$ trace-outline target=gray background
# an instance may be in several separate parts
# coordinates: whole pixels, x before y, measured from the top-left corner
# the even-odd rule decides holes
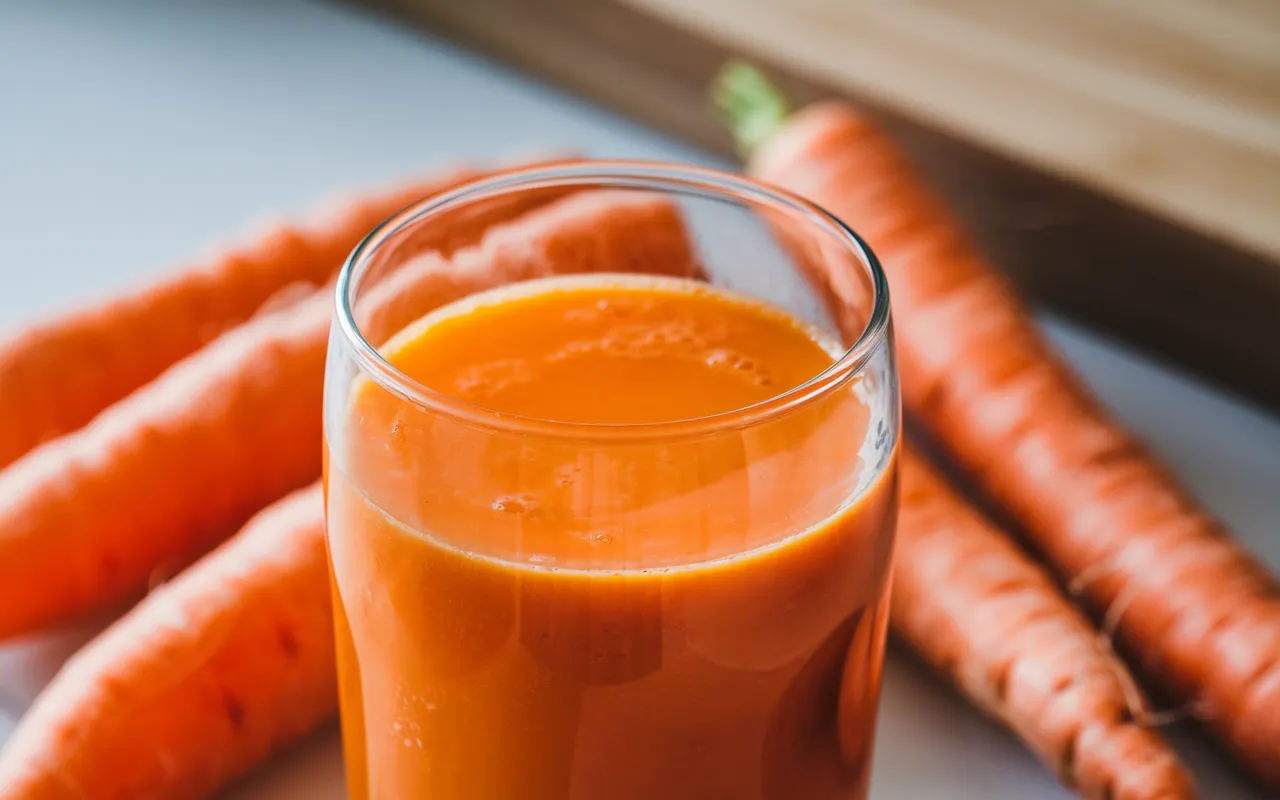
[[[224,240],[263,215],[301,211],[337,190],[395,179],[455,157],[492,157],[540,148],[580,147],[592,155],[660,158],[716,164],[712,158],[442,43],[337,6],[295,2],[93,2],[0,0],[0,278],[0,325],[7,327],[145,279]],[[1045,328],[1110,406],[1153,444],[1197,495],[1279,569],[1280,422],[1059,319],[1044,317]],[[888,671],[873,793],[876,798],[1065,798],[1053,778],[1010,737],[975,713],[903,654],[894,654]],[[227,796],[237,798],[342,798],[340,753],[332,727]],[[0,738],[68,651],[93,628],[89,627],[0,648]],[[1201,776],[1206,798],[1251,798],[1198,733],[1176,728],[1171,734]]]

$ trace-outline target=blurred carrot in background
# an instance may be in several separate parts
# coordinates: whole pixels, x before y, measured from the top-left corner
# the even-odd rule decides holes
[[[759,73],[744,65],[732,65],[718,79],[717,100],[749,158],[751,173],[813,200],[858,230],[878,255],[890,282],[905,407],[994,500],[1016,519],[1064,580],[1071,581],[1152,683],[1211,727],[1257,777],[1280,787],[1280,591],[1265,569],[1179,488],[1150,454],[1108,417],[1040,335],[1028,310],[1010,287],[978,253],[952,215],[923,185],[894,144],[865,118],[841,104],[818,104],[791,115],[786,103]]]
[[[303,223],[277,225],[248,243],[215,253],[153,284],[18,331],[0,343],[0,468],[40,443],[83,426],[97,414],[238,323],[244,322],[277,294],[298,284],[315,289],[332,278],[353,248],[377,224],[414,201],[442,192],[484,173],[469,167],[460,167],[380,193],[372,193],[315,213]],[[447,253],[474,242],[492,223],[512,218],[541,199],[529,195],[432,229],[439,241],[418,243],[424,248]]]
[[[0,639],[54,624],[140,594],[157,572],[180,567],[221,540],[256,511],[287,492],[315,480],[320,473],[322,383],[332,301],[327,292],[318,294],[237,327],[111,408],[85,428],[41,446],[0,473]],[[435,306],[508,281],[615,266],[619,270],[689,275],[694,272],[693,251],[676,206],[648,195],[598,192],[569,196],[491,230],[478,245],[455,252],[450,260],[427,252],[408,273],[416,283],[407,294],[424,304],[408,308],[399,301],[370,309],[378,324],[399,328]]]
[[[318,478],[322,383],[331,298],[317,293],[298,304],[262,316],[233,329],[104,412],[84,428],[40,446],[0,472],[0,639],[30,631],[139,596],[155,578],[177,569],[226,536],[267,503]]]

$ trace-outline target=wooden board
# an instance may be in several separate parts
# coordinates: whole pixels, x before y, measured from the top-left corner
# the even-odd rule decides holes
[[[880,94],[832,82],[829,75],[751,50],[750,57],[767,68],[797,103],[828,96],[844,96],[878,118],[897,138],[962,217],[992,258],[1036,299],[1275,409],[1280,409],[1280,267],[1258,247],[1250,247],[1130,199],[1124,201],[1097,184],[1011,152],[997,143],[962,135]],[[716,152],[731,153],[731,144],[706,103],[706,84],[727,58],[745,52],[683,22],[678,25],[645,9],[612,0],[366,0],[402,19],[411,20]],[[704,6],[709,0],[683,4],[661,2],[663,12]],[[850,38],[843,19],[828,19],[833,31]],[[744,3],[758,12],[766,2]],[[813,13],[815,1],[798,4]],[[767,18],[783,25],[787,15]],[[656,7],[660,0],[640,0]]]
[[[924,123],[1138,205],[1184,225],[1280,260],[1280,3],[1271,0],[895,0],[623,0],[630,4],[751,52],[769,55],[789,66],[879,102]]]

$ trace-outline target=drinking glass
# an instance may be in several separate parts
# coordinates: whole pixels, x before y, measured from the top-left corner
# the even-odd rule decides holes
[[[447,800],[681,800],[849,800],[866,797],[884,648],[897,500],[896,471],[901,422],[886,282],[873,254],[843,222],[802,199],[730,174],[690,167],[632,162],[569,162],[510,170],[421,202],[386,221],[353,252],[338,281],[325,385],[325,482],[345,757],[351,798]],[[606,214],[597,231],[545,235],[572,214],[563,208],[624,197],[670,207],[697,256],[686,278],[778,307],[811,329],[833,356],[826,371],[761,403],[706,417],[631,424],[598,424],[512,416],[430,388],[409,378],[387,358],[388,345],[421,316],[476,292],[556,273],[601,270],[675,274],[683,267],[643,236],[615,235],[606,262],[591,243],[614,228]]]

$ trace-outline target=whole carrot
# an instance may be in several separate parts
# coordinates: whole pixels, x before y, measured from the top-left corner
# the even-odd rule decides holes
[[[349,201],[337,208],[315,213],[309,222],[276,226],[251,241],[213,254],[152,285],[23,329],[0,341],[0,468],[40,443],[80,427],[101,411],[155,377],[226,330],[243,321],[284,288],[299,283],[317,287],[329,280],[361,238],[382,220],[416,200],[449,189],[481,173],[461,167],[435,177]],[[421,248],[446,252],[474,243],[491,224],[511,219],[549,198],[527,193],[508,202],[479,207],[477,212],[431,229],[431,240],[414,243]]]
[[[1057,773],[1064,784],[1086,797],[1113,800],[1170,800],[1196,797],[1191,778],[1161,736],[1134,719],[1143,702],[1124,666],[1102,646],[1092,625],[1060,594],[1050,577],[955,493],[917,454],[907,451],[901,465],[902,493],[898,524],[891,621],[894,631],[983,711],[1005,723]]]
[[[127,599],[143,591],[156,574],[189,561],[228,535],[255,511],[288,491],[312,482],[320,473],[322,381],[332,299],[319,294],[238,326],[96,418],[83,429],[43,445],[0,472],[0,640]],[[504,282],[557,273],[610,270],[690,275],[695,268],[693,252],[676,206],[651,195],[597,192],[569,196],[491,230],[479,244],[457,251],[449,260],[426,254],[405,271],[417,282],[405,290],[423,301],[414,307],[397,303],[398,294],[369,309],[378,325],[398,328],[437,305]]]
[[[1180,488],[1140,444],[1110,419],[1040,335],[1024,304],[981,256],[943,205],[927,190],[889,139],[859,115],[841,104],[815,105],[791,116],[772,88],[755,72],[740,65],[723,73],[719,100],[737,126],[754,174],[810,198],[859,230],[880,257],[891,287],[905,406],[999,505],[1013,516],[1063,579],[1075,585],[1149,679],[1210,726],[1249,769],[1271,785],[1280,785],[1280,592],[1274,579]],[[818,276],[829,287],[847,284],[828,276]]]
[[[333,716],[336,706],[333,625],[326,558],[322,491],[318,484],[288,496],[254,517],[238,534],[150,596],[74,656],[39,697],[0,754],[0,800],[131,800],[144,797],[193,798],[206,796]]]

